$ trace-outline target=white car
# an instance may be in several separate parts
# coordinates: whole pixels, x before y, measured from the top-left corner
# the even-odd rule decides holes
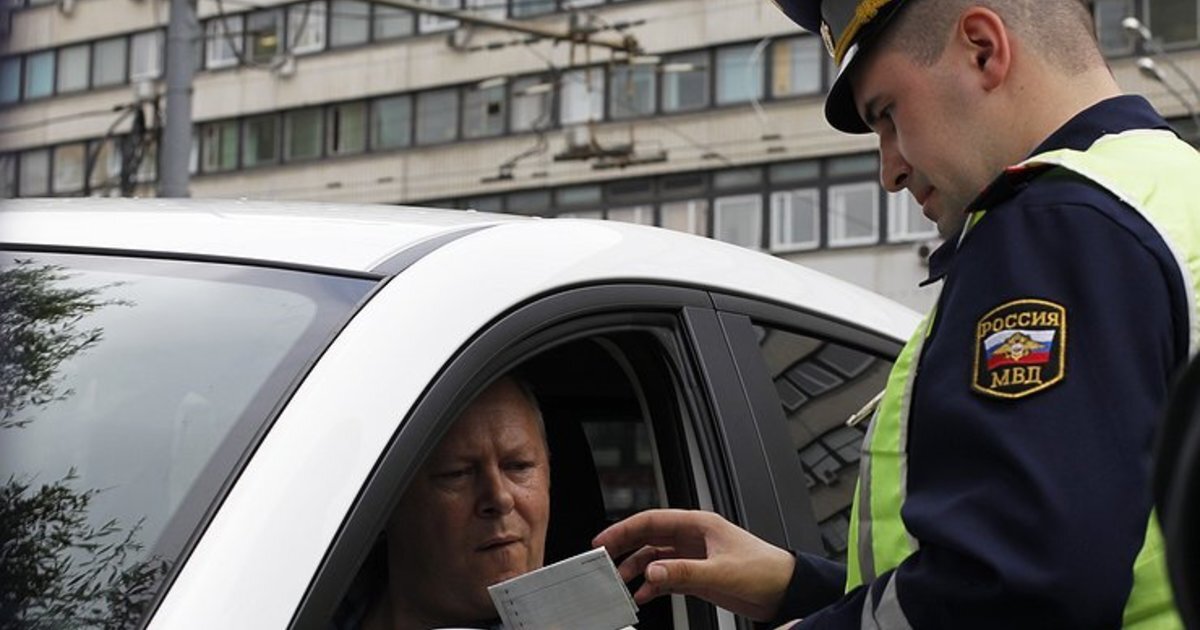
[[[230,201],[61,199],[5,202],[0,208],[0,366],[3,370],[0,458],[4,519],[0,626],[227,628],[329,628],[404,486],[460,407],[492,378],[519,365],[539,396],[552,447],[552,492],[547,561],[584,551],[599,528],[639,509],[662,506],[712,509],[776,544],[842,557],[862,427],[845,423],[882,389],[890,364],[919,319],[913,312],[876,295],[764,254],[662,229],[598,221],[532,218],[398,207]],[[674,596],[642,607],[640,628],[717,628],[746,623],[701,602]]]

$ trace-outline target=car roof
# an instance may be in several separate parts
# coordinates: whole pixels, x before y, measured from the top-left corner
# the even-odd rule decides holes
[[[11,244],[59,246],[184,254],[194,256],[222,257],[363,272],[370,271],[392,256],[418,242],[460,230],[523,219],[516,216],[463,211],[451,211],[399,206],[213,199],[119,199],[73,198],[5,201],[0,208],[0,241]]]
[[[554,219],[400,206],[239,200],[67,198],[5,201],[0,207],[0,242],[12,247],[165,253],[170,256],[247,260],[269,265],[312,267],[354,273],[388,275],[405,267],[388,261],[407,258],[407,263],[440,249],[432,259],[469,259],[473,265],[504,266],[514,257],[545,256],[547,276],[540,289],[608,281],[665,282],[757,297],[821,313],[905,340],[919,319],[914,312],[878,295],[782,259],[718,241],[664,229],[602,220]]]

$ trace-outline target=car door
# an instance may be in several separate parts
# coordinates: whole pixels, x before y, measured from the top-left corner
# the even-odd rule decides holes
[[[815,525],[784,517],[780,507],[794,505],[746,488],[772,488],[772,476],[756,423],[744,421],[753,414],[719,317],[707,292],[698,289],[645,284],[621,283],[569,289],[529,302],[503,315],[474,337],[437,376],[405,419],[343,523],[291,624],[295,628],[353,627],[349,599],[377,561],[380,536],[404,488],[466,401],[500,375],[518,369],[537,394],[551,443],[551,515],[546,562],[588,550],[591,538],[607,525],[637,511],[657,507],[713,509],[780,545],[799,544],[806,526],[809,544],[816,543]],[[642,607],[639,628],[702,628],[735,627],[733,616],[697,600],[671,596]]]
[[[846,559],[850,507],[857,479],[859,454],[873,402],[882,390],[903,341],[850,322],[748,298],[728,295],[713,295],[719,320],[740,375],[761,439],[761,456],[771,471],[775,499],[792,547],[842,562]],[[741,488],[744,493],[758,492],[755,486]]]

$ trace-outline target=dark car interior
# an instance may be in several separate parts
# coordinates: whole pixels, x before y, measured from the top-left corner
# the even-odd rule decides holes
[[[521,365],[518,372],[531,384],[542,408],[551,455],[551,517],[546,540],[546,564],[591,550],[591,539],[603,529],[634,512],[670,504],[660,491],[653,461],[647,457],[650,451],[647,414],[652,414],[650,405],[643,406],[643,396],[652,396],[650,383],[637,382],[636,368],[625,369],[616,357],[623,356],[619,345],[584,339],[544,352]],[[638,629],[665,629],[673,627],[670,599],[661,598],[640,607]],[[657,439],[672,441],[669,431],[656,429]],[[685,485],[683,480],[672,480],[675,489]],[[687,468],[663,466],[667,470],[683,470]],[[659,425],[669,424],[660,418]]]
[[[660,354],[645,350],[655,343],[644,333],[627,331],[576,339],[535,355],[512,370],[533,389],[543,416],[551,458],[551,515],[547,533],[545,560],[546,565],[591,550],[591,539],[609,525],[637,511],[662,506],[688,507],[695,504],[692,482],[667,472],[691,470],[684,462],[685,445],[678,429],[679,413],[669,372]],[[381,534],[334,616],[332,627],[353,627],[367,603],[380,595],[382,584],[386,584],[386,541]],[[674,629],[671,599],[663,597],[640,607],[638,629]],[[705,627],[710,624],[689,615],[689,628]],[[631,593],[639,584],[630,584]]]

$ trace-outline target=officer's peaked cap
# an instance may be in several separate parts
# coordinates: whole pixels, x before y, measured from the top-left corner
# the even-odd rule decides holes
[[[857,112],[848,79],[848,71],[857,60],[862,58],[865,47],[869,47],[906,0],[772,0],[789,18],[810,32],[820,33],[829,52],[838,67],[838,73],[826,101],[825,114],[828,121],[835,128],[850,133],[866,133],[870,131]]]

